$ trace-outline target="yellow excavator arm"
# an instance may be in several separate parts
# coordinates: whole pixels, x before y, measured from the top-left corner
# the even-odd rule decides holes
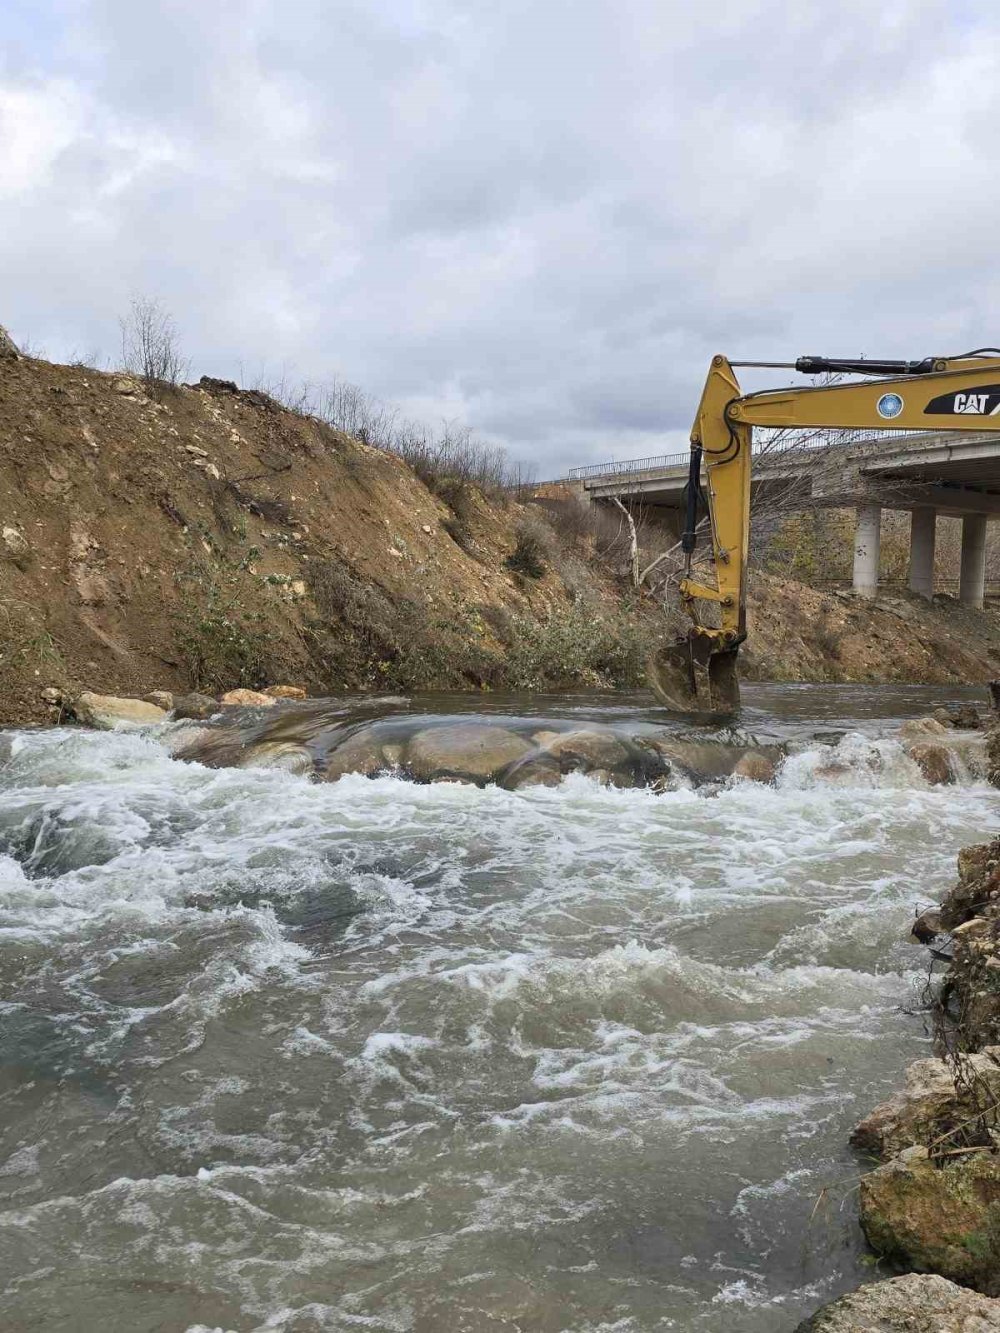
[[[746,579],[749,544],[753,428],[864,429],[920,431],[1000,431],[1000,355],[992,347],[958,357],[924,359],[917,362],[839,360],[806,356],[793,363],[730,362],[722,355],[713,358],[692,430],[685,530],[681,542],[686,564],[679,594],[694,623],[685,639],[661,649],[648,665],[649,682],[661,701],[674,710],[723,716],[735,713],[740,705],[736,654],[746,635]],[[845,374],[875,377],[868,381],[788,388],[742,395],[733,364],[794,370],[806,374]],[[710,520],[714,583],[697,582],[691,575],[700,497],[704,499]],[[717,603],[719,627],[701,625],[698,608],[699,602]]]

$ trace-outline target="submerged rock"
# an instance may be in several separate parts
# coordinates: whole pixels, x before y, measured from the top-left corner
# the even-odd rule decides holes
[[[315,765],[311,752],[304,746],[294,742],[280,741],[266,741],[249,746],[240,760],[239,766],[243,768],[259,768],[276,769],[299,774],[311,773]]]
[[[548,757],[539,757],[533,755],[507,772],[502,785],[507,789],[514,791],[537,786],[554,787],[559,786],[564,777],[559,766]]]
[[[935,1161],[924,1147],[910,1147],[862,1179],[860,1189],[860,1221],[871,1246],[886,1258],[917,1271],[937,1273],[990,1295],[1000,1294],[1000,1155],[987,1151],[977,1151]]]
[[[327,760],[322,776],[324,780],[333,782],[348,774],[371,776],[390,770],[394,765],[385,754],[377,732],[372,728],[365,728],[349,738],[336,748]]]
[[[164,721],[167,716],[166,710],[139,699],[101,695],[86,690],[72,702],[72,714],[80,723],[104,730],[112,730],[121,725],[148,725]]]
[[[1000,1303],[936,1275],[909,1274],[904,1276],[869,1284],[832,1302],[798,1326],[795,1333],[993,1333],[1000,1328]]]
[[[587,772],[597,769],[613,770],[629,760],[629,750],[623,741],[612,732],[593,728],[557,733],[542,733],[546,737],[541,743],[541,748],[555,759],[563,772],[583,771]]]
[[[529,742],[506,728],[474,723],[456,723],[428,728],[416,734],[406,747],[404,761],[406,767],[416,779],[424,781],[454,779],[485,783],[497,777],[507,768],[532,752],[533,748]]]
[[[776,774],[776,767],[772,760],[765,755],[761,754],[746,753],[734,765],[732,776],[764,784],[769,784],[774,782]]]

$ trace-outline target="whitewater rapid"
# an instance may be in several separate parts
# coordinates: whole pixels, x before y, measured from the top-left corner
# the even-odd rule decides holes
[[[927,955],[902,941],[908,919],[951,883],[957,850],[997,829],[1000,797],[983,783],[931,789],[895,741],[864,728],[832,744],[800,743],[771,788],[740,780],[706,791],[613,790],[576,774],[557,787],[514,791],[353,776],[325,785],[273,770],[207,768],[173,759],[156,736],[62,729],[8,734],[0,788],[0,1326],[64,1330],[529,1330],[787,1331],[826,1297],[867,1277],[849,1195],[859,1166],[844,1144],[850,1127],[927,1047],[920,1001]]]

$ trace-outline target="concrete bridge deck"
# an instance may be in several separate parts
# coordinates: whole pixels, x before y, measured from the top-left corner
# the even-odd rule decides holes
[[[853,587],[860,596],[874,597],[877,587],[882,508],[911,510],[910,587],[927,598],[932,595],[936,519],[938,514],[963,518],[960,597],[967,605],[983,607],[986,521],[1000,516],[1000,435],[980,433],[887,432],[846,432],[836,437],[766,438],[755,451],[752,485],[755,501],[765,501],[768,491],[779,497],[782,510],[853,506],[857,512]],[[585,503],[617,500],[631,508],[679,511],[683,509],[689,457],[686,452],[574,469],[567,477]]]

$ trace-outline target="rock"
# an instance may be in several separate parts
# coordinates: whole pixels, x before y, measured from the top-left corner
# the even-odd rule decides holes
[[[17,359],[22,355],[7,331],[0,325],[0,359]]]
[[[122,377],[114,380],[112,387],[115,393],[124,396],[135,396],[141,394],[141,386],[134,380],[127,377]]]
[[[225,707],[270,707],[276,705],[276,699],[267,694],[257,691],[243,688],[239,688],[228,691],[222,695],[219,702]]]
[[[941,927],[948,932],[953,930],[986,906],[991,892],[1000,888],[1000,841],[976,845],[963,849],[958,856],[959,881],[945,896],[940,906]]]
[[[555,787],[561,784],[563,776],[558,765],[549,759],[530,755],[524,762],[516,764],[513,769],[508,771],[501,785],[508,790],[520,790],[538,786]]]
[[[992,934],[992,923],[984,917],[974,917],[969,920],[955,927],[952,933],[953,939],[965,941],[976,936],[988,936]]]
[[[220,705],[214,697],[196,692],[191,692],[184,695],[173,697],[173,714],[176,719],[184,719],[205,720],[219,713]]]
[[[64,694],[62,690],[56,687],[44,687],[40,692],[40,696],[43,701],[52,706],[61,706],[64,699]]]
[[[1000,1155],[984,1151],[944,1159],[942,1166],[931,1159],[925,1147],[910,1147],[862,1179],[860,1189],[861,1224],[872,1247],[883,1256],[912,1270],[937,1273],[992,1296],[1000,1293]]]
[[[203,375],[200,379],[197,387],[216,396],[222,396],[240,393],[236,382]]]
[[[976,730],[981,728],[982,720],[979,711],[974,704],[954,705],[946,710],[951,726],[957,729],[963,729]]]
[[[3,541],[4,555],[19,564],[31,554],[31,545],[24,533],[15,528],[5,527],[0,533],[0,541]]]
[[[923,741],[928,738],[947,734],[949,728],[931,716],[905,721],[900,728],[899,735],[900,739],[905,740]]]
[[[279,699],[305,699],[307,695],[305,688],[289,685],[274,685],[266,688],[263,693],[272,698]]]
[[[944,745],[927,742],[910,744],[907,749],[908,755],[917,765],[926,781],[931,785],[950,785],[956,780],[949,751]]]
[[[174,695],[168,691],[155,690],[142,697],[145,701],[163,709],[168,712],[172,710],[174,705]]]
[[[974,1121],[979,1106],[987,1107],[1000,1099],[1000,1048],[991,1047],[978,1054],[963,1057],[961,1065],[961,1086],[957,1085],[954,1070],[943,1059],[927,1058],[913,1062],[906,1071],[905,1088],[877,1107],[857,1125],[849,1140],[854,1147],[883,1161],[908,1148],[922,1145],[926,1147],[938,1140],[954,1126]],[[983,1111],[982,1127],[987,1130],[1000,1123],[1000,1113],[995,1109]]]
[[[260,768],[277,769],[293,773],[304,774],[312,772],[314,765],[313,756],[304,745],[288,741],[264,741],[248,747],[241,757],[239,766],[243,768]]]
[[[102,730],[112,730],[120,725],[129,726],[149,725],[166,720],[166,710],[139,699],[100,695],[89,691],[81,694],[72,702],[72,713],[79,722]]]
[[[981,728],[982,721],[978,708],[973,704],[966,705],[953,705],[936,709],[931,715],[932,719],[948,729],[977,730]]]
[[[553,738],[544,742],[543,747],[546,753],[554,758],[563,772],[578,771],[588,772],[598,768],[613,770],[629,760],[629,751],[626,745],[611,732],[600,731],[595,728],[548,734]]]
[[[158,742],[171,754],[184,759],[199,759],[200,753],[217,739],[217,731],[213,728],[196,725],[193,721],[183,721],[169,723],[165,731],[158,736]]]
[[[747,779],[751,781],[767,784],[774,782],[776,771],[774,763],[764,755],[749,753],[742,756],[736,763],[733,769],[733,777]]]
[[[374,776],[396,765],[385,755],[378,734],[371,728],[364,728],[342,742],[329,756],[322,776],[323,780],[332,782],[347,774],[360,774],[364,776]]]
[[[528,742],[505,728],[477,723],[458,723],[431,727],[419,732],[410,740],[405,753],[405,765],[414,778],[423,781],[442,779],[462,779],[484,783],[499,776],[505,769],[531,753],[532,747]]]
[[[933,942],[936,937],[943,932],[940,912],[936,909],[929,908],[918,915],[912,924],[910,934],[912,940],[921,945],[927,945]]]
[[[1000,1328],[1000,1303],[964,1288],[935,1274],[909,1274],[868,1284],[830,1303],[798,1326],[795,1333],[993,1333]]]
[[[988,868],[992,852],[995,850],[993,843],[971,845],[960,850],[957,858],[958,872],[961,879],[966,881],[983,876]]]

